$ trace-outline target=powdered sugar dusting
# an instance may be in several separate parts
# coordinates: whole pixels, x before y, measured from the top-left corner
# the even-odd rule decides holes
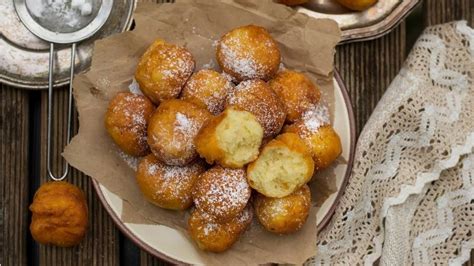
[[[224,109],[227,96],[233,89],[232,83],[226,79],[223,75],[213,70],[207,69],[203,69],[193,75],[187,82],[183,89],[182,98],[184,100],[188,100],[208,109],[208,111],[215,115],[221,113]]]
[[[260,80],[248,80],[242,82],[236,87],[234,91],[230,93],[227,102],[231,105],[235,105],[255,115],[255,116],[264,129],[264,133],[265,137],[271,136],[277,134],[281,129],[285,121],[286,113],[283,104],[271,88],[264,82]]]
[[[134,133],[139,137],[138,141],[139,145],[143,145],[144,146],[148,145],[146,137],[147,121],[148,117],[146,105],[147,105],[147,100],[144,96],[128,93],[122,98],[114,103],[116,103],[111,110],[113,114],[122,114],[129,123],[125,125],[127,130]]]
[[[227,217],[231,214],[241,211],[246,205],[250,196],[251,191],[246,179],[244,169],[230,169],[219,167],[214,167],[202,175],[197,186],[197,192],[194,199],[197,208],[206,212],[215,217]]]
[[[243,52],[243,56],[239,52],[244,50],[240,43],[236,41],[230,40],[229,44],[222,42],[220,44],[220,50],[223,56],[223,63],[225,67],[242,76],[250,78],[258,78],[259,76],[260,69],[264,68],[264,66],[256,62],[251,55],[247,52]]]
[[[204,167],[199,163],[194,163],[184,166],[175,166],[167,165],[159,161],[154,157],[146,157],[144,161],[142,161],[143,166],[140,166],[139,171],[146,171],[146,175],[152,176],[155,182],[153,186],[155,196],[160,198],[165,196],[170,200],[177,199],[184,203],[185,202],[191,201],[191,188],[198,177],[198,175],[204,171]],[[183,193],[188,192],[190,193]]]
[[[303,113],[302,119],[305,126],[307,130],[308,130],[312,133],[316,132],[320,127],[325,125],[330,124],[330,120],[329,113],[327,106],[321,103],[319,104],[313,105]]]
[[[118,154],[127,165],[135,171],[137,170],[138,162],[139,162],[139,158],[138,157],[134,157],[123,152],[124,151],[119,150]]]
[[[174,127],[175,132],[181,133],[187,135],[195,135],[199,129],[194,121],[195,120],[190,119],[184,114],[177,112],[176,115],[176,124],[175,129]]]

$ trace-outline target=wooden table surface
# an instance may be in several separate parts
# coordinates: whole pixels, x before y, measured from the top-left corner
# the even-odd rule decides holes
[[[46,112],[47,92],[22,90],[1,84],[0,98],[0,265],[144,265],[163,265],[163,262],[142,251],[120,233],[100,203],[89,179],[77,170],[73,170],[68,180],[82,188],[86,192],[90,215],[90,227],[85,239],[79,246],[72,248],[60,248],[38,245],[32,240],[28,228],[31,216],[28,207],[36,190],[40,184],[47,181],[45,165],[46,149]],[[398,72],[415,41],[426,26],[464,19],[472,27],[474,23],[474,0],[425,0],[407,19],[402,22],[390,33],[376,40],[341,45],[337,48],[336,59],[336,66],[345,82],[351,97],[356,119],[357,135],[360,132],[385,90]],[[54,97],[54,138],[54,147],[62,147],[65,143],[65,125],[67,109],[67,87],[55,91]],[[63,163],[58,152],[54,154],[55,171],[59,173]],[[474,265],[473,255],[467,265]],[[75,115],[75,130],[77,130],[77,113]]]

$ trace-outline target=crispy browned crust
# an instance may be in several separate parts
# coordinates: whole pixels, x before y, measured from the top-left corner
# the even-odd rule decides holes
[[[115,143],[126,153],[133,156],[144,156],[150,152],[146,139],[146,133],[148,122],[155,109],[155,107],[151,101],[147,98],[145,96],[133,94],[128,92],[120,92],[110,102],[104,120],[105,128]],[[134,121],[134,117],[142,117],[143,120]]]
[[[217,62],[224,71],[233,77],[238,81],[253,79],[259,79],[268,80],[273,77],[279,68],[281,56],[277,43],[275,41],[265,28],[253,25],[248,25],[233,29],[227,33],[221,38],[217,47],[216,54]],[[240,38],[243,34],[247,38]],[[251,71],[248,69],[254,69]]]
[[[254,207],[256,216],[265,229],[273,233],[284,234],[292,233],[300,230],[305,223],[307,219],[311,205],[311,194],[308,186],[304,185],[293,193],[283,198],[270,198],[258,193],[254,198]]]
[[[310,151],[313,159],[315,163],[316,170],[320,170],[328,167],[339,157],[342,152],[342,147],[340,139],[337,133],[336,133],[331,125],[325,125],[319,128],[316,132],[308,133],[308,131],[304,131],[303,121],[298,121],[293,124],[285,127],[284,132],[290,132],[295,133],[301,136],[303,140],[306,144]]]
[[[50,244],[63,247],[70,247],[79,244],[84,237],[86,233],[88,225],[88,213],[86,200],[84,194],[78,187],[63,181],[47,182],[41,186],[35,194],[33,201],[29,208],[32,213],[32,220],[30,226],[31,236],[38,242],[42,244]]]
[[[181,100],[173,99],[164,101],[158,108],[150,119],[148,129],[148,143],[154,155],[161,161],[170,165],[186,165],[195,159],[198,155],[194,143],[195,137],[201,128],[212,116],[206,109],[199,107],[192,103]],[[176,117],[178,113],[187,117],[188,123],[192,123],[192,130],[185,130],[182,132],[176,128],[181,127]]]
[[[236,88],[229,96],[227,100],[227,105],[234,105],[255,115],[255,116],[264,129],[264,137],[269,137],[278,134],[282,128],[286,117],[286,113],[284,105],[274,91],[262,80],[248,80],[250,81],[245,81],[239,84]]]
[[[203,69],[192,75],[186,83],[181,93],[180,98],[193,103],[203,108],[205,108],[214,115],[221,113],[224,109],[228,93],[233,89],[233,84],[220,73],[209,69]]]
[[[185,166],[168,166],[159,161],[152,153],[141,159],[138,167],[136,177],[137,183],[145,198],[150,202],[162,208],[176,210],[184,210],[188,208],[192,205],[192,194],[195,183],[199,177],[205,170],[204,163],[197,161]]]
[[[287,113],[286,120],[290,122],[293,122],[301,118],[302,114],[310,107],[319,102],[321,97],[321,93],[318,87],[314,84],[303,74],[295,71],[285,70],[278,73],[273,79],[269,81],[269,85],[279,97],[285,107]]]
[[[177,98],[180,93],[182,88],[187,80],[193,72],[195,66],[195,62],[191,53],[183,47],[167,43],[163,40],[157,39],[146,51],[141,58],[136,69],[135,78],[140,86],[141,91],[147,96],[156,104],[168,99]]]
[[[210,215],[214,219],[219,222],[224,222],[238,215],[245,207],[251,195],[251,189],[247,182],[245,169],[236,169],[224,168],[220,166],[215,166],[202,174],[201,174],[194,187],[193,193],[193,197],[196,208]]]
[[[207,214],[196,209],[192,212],[188,221],[188,233],[201,250],[219,253],[228,250],[239,238],[251,223],[253,215],[252,209],[249,205],[247,208],[232,219],[225,222],[216,222]]]

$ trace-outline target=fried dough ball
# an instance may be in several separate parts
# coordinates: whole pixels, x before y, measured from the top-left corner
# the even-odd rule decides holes
[[[226,103],[229,105],[234,105],[255,115],[255,116],[264,129],[264,137],[274,136],[279,133],[282,128],[285,121],[286,113],[283,104],[273,90],[262,80],[248,80],[240,83],[233,92],[230,93]]]
[[[276,74],[275,78],[269,81],[269,85],[277,94],[285,106],[287,114],[286,120],[289,122],[293,122],[300,118],[304,111],[320,101],[321,95],[319,88],[312,83],[304,74],[293,71],[285,70]]]
[[[188,222],[188,232],[197,245],[201,250],[213,252],[222,252],[230,248],[239,238],[245,231],[251,223],[253,215],[251,207],[250,206],[246,208],[235,217],[225,222],[217,222],[209,215],[196,209],[192,212]]]
[[[147,98],[141,95],[138,95],[127,92],[120,92],[110,102],[105,117],[105,128],[115,143],[126,153],[133,156],[143,156],[149,153],[149,149],[146,138],[146,132],[149,119],[154,112],[155,108],[151,101]]]
[[[195,140],[196,148],[200,156],[206,160],[210,164],[216,162],[225,167],[236,168],[241,168],[246,164],[256,159],[258,155],[263,136],[263,129],[255,116],[249,112],[230,107],[218,116],[211,119],[200,131]]]
[[[248,25],[233,29],[224,35],[220,40],[217,47],[217,62],[223,70],[238,81],[253,79],[259,79],[268,80],[273,77],[279,68],[280,62],[280,52],[277,44],[265,28],[253,25]]]
[[[308,185],[303,185],[303,186],[288,196],[281,198],[272,198],[266,197],[258,193],[254,199],[254,207],[256,216],[262,225],[269,231],[274,233],[285,234],[296,232],[304,225],[307,219],[311,205],[311,194]]]
[[[150,119],[148,129],[148,143],[154,155],[161,161],[169,165],[185,165],[189,163],[197,157],[196,149],[194,144],[194,140],[199,131],[206,121],[213,117],[206,109],[199,107],[194,104],[181,100],[173,99],[162,102]]]
[[[214,166],[214,167],[203,173],[199,178],[194,187],[193,196],[196,208],[207,213],[219,222],[224,222],[239,214],[245,207],[251,195],[251,190],[247,182],[245,170],[241,169],[236,169],[224,168],[220,166]]]
[[[375,4],[378,0],[337,0],[340,4],[352,10],[358,11],[362,11],[369,8],[371,6]]]
[[[194,185],[200,174],[204,172],[205,168],[203,164],[199,162],[195,162],[185,166],[169,166],[159,161],[153,154],[149,154],[140,161],[136,175],[136,179],[140,189],[147,200],[152,203],[162,208],[176,210],[184,210],[188,208],[192,205],[192,193]]]
[[[221,113],[224,109],[226,98],[229,93],[233,88],[233,84],[221,74],[213,70],[205,69],[199,71],[191,76],[184,87],[181,94],[181,99],[191,102],[201,107],[205,108],[214,115]]]
[[[192,54],[183,47],[177,46],[158,39],[148,48],[139,61],[135,75],[135,78],[140,86],[141,91],[155,103],[158,104],[165,100],[178,97],[184,84],[194,71],[195,63]]]
[[[314,171],[314,164],[310,152],[301,138],[297,135],[293,133],[286,133],[278,136],[264,147],[257,160],[251,163],[247,168],[247,175],[248,181],[251,187],[267,197],[272,197],[281,198],[289,195],[306,183],[311,179]]]
[[[70,247],[79,244],[84,237],[88,226],[88,212],[86,199],[81,189],[69,183],[62,181],[56,181],[43,184],[36,192],[32,203],[29,208],[32,213],[32,220],[30,226],[30,230],[33,238],[38,242],[42,244],[50,244],[62,247]]]
[[[308,2],[310,0],[278,0],[278,2],[289,6],[294,6],[303,4]]]
[[[316,105],[307,110],[304,114],[301,120],[299,120],[293,124],[285,127],[284,131],[298,134],[303,140],[305,142],[311,153],[315,164],[315,168],[318,170],[326,168],[339,157],[342,151],[342,147],[340,139],[338,135],[330,124],[329,115],[326,107],[320,105]]]

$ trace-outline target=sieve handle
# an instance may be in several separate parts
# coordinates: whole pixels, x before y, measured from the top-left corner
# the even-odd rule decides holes
[[[57,177],[52,173],[51,166],[52,130],[52,122],[53,100],[53,85],[54,63],[54,43],[50,43],[49,63],[48,86],[48,94],[47,117],[47,170],[48,176],[52,179],[56,181],[60,181],[66,178],[69,172],[69,164],[66,162],[61,176]],[[74,73],[74,68],[76,48],[76,43],[73,43],[71,49],[70,81],[69,85],[68,98],[68,105],[67,128],[67,143],[69,143],[71,138],[71,131],[73,103],[72,88],[73,88],[72,84]]]

